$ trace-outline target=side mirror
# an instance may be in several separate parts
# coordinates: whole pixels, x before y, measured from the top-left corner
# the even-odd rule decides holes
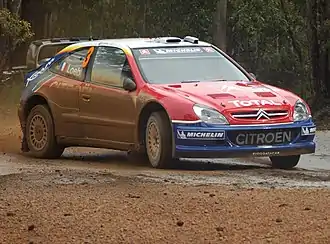
[[[123,82],[123,88],[128,91],[130,92],[135,90],[136,88],[136,84],[133,80],[129,78],[125,78]]]
[[[253,77],[251,78],[256,79],[256,75],[253,73],[248,73]]]

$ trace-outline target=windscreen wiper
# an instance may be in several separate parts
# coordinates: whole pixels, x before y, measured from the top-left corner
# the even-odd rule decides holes
[[[223,79],[212,79],[212,81],[227,81],[229,80]]]
[[[202,81],[199,80],[183,80],[185,81],[181,81],[181,83],[197,83]],[[229,81],[225,79],[211,79],[209,80],[204,80],[207,81]]]
[[[181,81],[181,83],[197,83],[201,81],[199,80],[183,80],[185,81]]]

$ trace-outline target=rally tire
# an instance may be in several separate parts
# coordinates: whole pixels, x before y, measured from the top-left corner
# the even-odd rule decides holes
[[[298,163],[300,159],[300,155],[293,155],[291,156],[278,156],[270,157],[271,163],[272,161],[272,166],[273,168],[282,169],[291,169],[295,167]]]
[[[56,138],[54,132],[54,126],[53,119],[48,106],[42,105],[37,105],[33,107],[27,118],[26,133],[26,138],[27,142],[30,152],[34,157],[48,159],[52,159],[59,158],[62,154],[64,150],[63,146],[57,144]]]
[[[150,164],[155,168],[169,168],[172,163],[172,136],[171,127],[166,113],[162,111],[160,112],[156,112],[152,113],[148,120],[146,128],[146,136],[145,140],[146,144],[146,150]]]

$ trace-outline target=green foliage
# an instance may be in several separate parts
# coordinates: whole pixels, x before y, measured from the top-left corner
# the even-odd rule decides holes
[[[311,37],[314,29],[317,37],[316,43],[323,54],[330,48],[330,5],[324,0],[228,0],[227,19],[227,52],[248,70],[256,74],[259,80],[280,86],[291,90],[301,95],[305,98],[314,95],[313,84],[317,73],[325,73],[323,68],[315,73],[316,61],[312,59],[313,50]],[[52,36],[92,36],[102,38],[176,36],[193,35],[207,41],[212,42],[214,30],[214,17],[217,0],[208,1],[194,0],[72,0],[37,0],[34,7],[42,7],[48,15],[50,22]],[[25,40],[31,36],[29,25],[10,13],[5,11],[0,16],[1,29],[5,26],[7,31],[2,34],[21,42]],[[314,17],[307,14],[309,6],[314,6],[312,13],[316,13]],[[316,22],[309,25],[315,16]],[[40,23],[43,30],[46,23]],[[47,37],[45,36],[37,36],[36,38]],[[14,31],[9,26],[9,21]]]
[[[3,39],[7,39],[9,38],[11,40],[9,48],[12,50],[18,45],[23,42],[27,40],[33,36],[33,34],[31,31],[31,24],[26,21],[20,19],[18,15],[12,14],[9,10],[4,8],[0,10],[0,38]]]
[[[306,20],[304,15],[305,1],[297,0],[229,0],[228,5],[228,24],[227,39],[228,53],[250,71],[256,73],[260,80],[287,88],[306,96],[310,95],[310,64],[306,26]],[[166,1],[154,0],[76,0],[69,1],[59,0],[42,0],[45,6],[53,15],[52,36],[91,36],[103,38],[135,37],[178,36],[192,35],[197,36],[201,39],[212,42],[214,29],[213,17],[216,7],[216,0],[211,1],[189,0],[170,0]]]
[[[31,27],[29,23],[20,19],[18,15],[11,13],[8,9],[4,8],[0,10],[0,79],[1,81],[2,71],[8,64],[10,54],[19,44],[24,42],[32,37],[33,33],[31,31]]]
[[[307,97],[311,93],[307,91],[310,85],[306,73],[308,70],[308,52],[306,26],[304,16],[301,16],[299,7],[292,2],[287,1],[261,0],[251,0],[249,1],[241,0],[230,1],[229,24],[231,28],[231,34],[229,38],[229,44],[232,56],[241,62],[245,67],[258,75],[258,78],[266,82],[288,88]]]

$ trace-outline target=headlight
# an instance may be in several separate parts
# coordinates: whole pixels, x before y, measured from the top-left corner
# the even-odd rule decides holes
[[[197,104],[193,106],[193,109],[195,113],[203,122],[211,124],[228,124],[228,122],[226,118],[220,113],[214,109],[208,107],[203,105],[202,105]]]
[[[310,117],[310,115],[307,106],[300,100],[298,100],[295,105],[294,109],[293,118],[295,122],[299,121],[303,121],[309,119]]]

